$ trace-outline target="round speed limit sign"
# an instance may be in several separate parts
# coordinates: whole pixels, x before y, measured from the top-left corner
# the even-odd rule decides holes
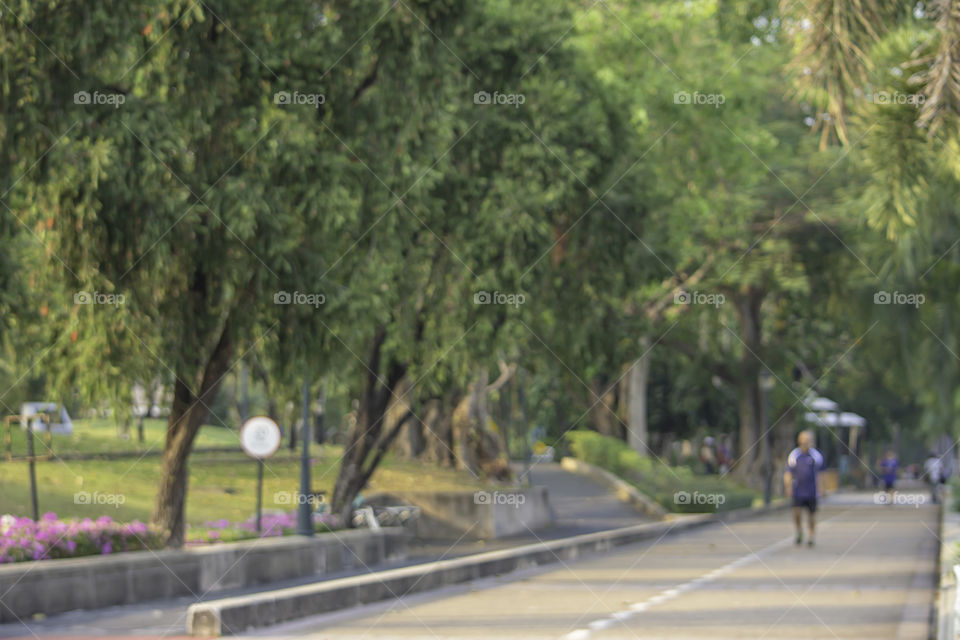
[[[240,432],[240,439],[243,450],[252,458],[262,459],[270,457],[277,451],[281,444],[281,430],[274,420],[264,416],[257,416],[249,419],[242,425]]]

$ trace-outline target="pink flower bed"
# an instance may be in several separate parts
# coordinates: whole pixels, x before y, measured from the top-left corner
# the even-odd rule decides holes
[[[60,520],[54,513],[46,513],[36,522],[29,518],[5,515],[0,518],[0,563],[6,563],[113,553],[162,547],[163,533],[141,522],[120,523],[107,516],[92,520],[88,518]]]
[[[120,523],[107,516],[96,519],[60,519],[53,513],[46,513],[36,522],[29,518],[6,515],[0,517],[0,564],[27,561],[86,556],[163,548],[165,536],[162,531],[141,522]],[[264,515],[261,522],[262,532],[257,534],[255,516],[241,523],[231,523],[227,519],[205,523],[200,527],[188,527],[185,544],[192,546],[273,536],[292,535],[296,533],[296,512]],[[330,531],[339,527],[337,518],[328,514],[313,514],[314,528],[317,532]]]
[[[232,523],[226,519],[207,522],[201,527],[189,527],[186,537],[186,544],[190,546],[223,542],[230,542],[258,537],[256,529],[256,520],[255,516],[241,523]],[[297,524],[297,512],[263,514],[261,521],[261,531],[259,537],[271,537],[296,534]],[[339,518],[330,514],[314,514],[313,515],[314,532],[327,532],[339,528]]]

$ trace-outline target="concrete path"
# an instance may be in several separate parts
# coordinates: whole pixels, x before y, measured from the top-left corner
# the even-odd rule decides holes
[[[401,639],[496,638],[591,640],[679,638],[724,640],[733,638],[770,639],[927,638],[936,569],[936,508],[928,504],[876,505],[872,493],[846,494],[828,499],[820,512],[821,524],[815,548],[794,545],[788,510],[728,525],[721,523],[621,549],[566,565],[543,568],[279,626],[251,635],[277,637]]]
[[[494,540],[478,541],[460,541],[454,547],[451,540],[429,540],[412,542],[409,551],[410,561],[427,561],[441,558],[448,559],[470,554],[501,549],[543,541],[629,526],[654,520],[621,501],[604,486],[589,478],[563,469],[559,463],[534,463],[526,476],[534,486],[543,486],[547,488],[549,501],[555,516],[555,526],[549,529]],[[514,470],[518,478],[524,479],[524,467],[515,463]]]
[[[480,552],[530,544],[535,542],[636,524],[650,520],[618,500],[602,486],[589,479],[567,471],[555,463],[541,463],[532,466],[530,476],[534,484],[546,486],[557,518],[557,526],[551,529],[493,541],[413,541],[409,546],[408,558],[403,562],[377,566],[377,570],[393,568],[440,559],[449,559]],[[120,637],[136,634],[146,637],[171,637],[184,633],[187,608],[198,599],[188,596],[157,602],[114,607],[92,611],[78,611],[20,623],[0,624],[0,638]],[[315,582],[314,577],[241,589],[232,589],[206,595],[203,599],[214,599]],[[362,570],[330,574],[329,579],[367,573]]]
[[[551,506],[555,512],[557,528],[567,535],[573,535],[601,530],[623,527],[653,520],[621,501],[605,487],[586,477],[563,469],[559,463],[538,463],[531,466],[528,476],[533,485],[547,487]]]

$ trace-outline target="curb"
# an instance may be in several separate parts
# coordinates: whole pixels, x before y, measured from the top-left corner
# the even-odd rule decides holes
[[[669,512],[653,500],[622,479],[604,469],[571,457],[563,457],[561,461],[561,467],[566,470],[589,478],[605,486],[622,502],[647,515],[662,520],[667,519]]]
[[[579,558],[592,553],[608,551],[616,547],[713,523],[735,521],[778,510],[786,506],[786,502],[766,508],[749,508],[720,513],[682,516],[671,521],[650,523],[586,534],[504,550],[480,553],[450,560],[435,561],[417,565],[306,585],[193,604],[187,611],[187,633],[193,636],[216,637],[241,633],[253,628],[263,627],[314,615],[387,599],[400,597],[477,579]]]
[[[960,515],[949,508],[953,503],[953,496],[949,483],[944,488],[940,505],[938,540],[940,544],[938,559],[938,588],[935,600],[936,616],[934,620],[937,640],[955,640],[956,616],[954,611],[957,597],[957,579],[953,569],[956,562],[955,555],[952,550],[960,538]]]

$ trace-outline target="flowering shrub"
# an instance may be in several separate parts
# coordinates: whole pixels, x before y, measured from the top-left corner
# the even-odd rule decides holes
[[[189,526],[186,536],[186,545],[197,545],[244,540],[258,537],[256,529],[256,516],[252,517],[241,523],[232,523],[225,519],[206,522],[200,527]],[[261,531],[259,537],[271,537],[296,534],[297,524],[297,512],[263,514],[261,520]],[[319,532],[327,532],[339,528],[338,518],[331,514],[321,514],[313,513],[314,531]]]
[[[4,515],[0,518],[0,564],[25,561],[75,557],[162,548],[165,538],[163,532],[142,522],[120,523],[107,516],[96,519],[58,519],[55,513],[46,513],[36,522],[29,518]],[[206,523],[202,527],[188,526],[186,544],[191,546],[258,538],[255,516],[241,523],[232,523],[225,519]],[[296,513],[263,514],[261,538],[296,534]],[[317,532],[330,531],[339,527],[337,518],[329,514],[313,514],[314,528]]]
[[[82,520],[75,519],[59,520],[55,513],[46,513],[36,522],[29,518],[6,515],[0,517],[0,563],[8,563],[21,561],[73,557],[158,548],[163,546],[162,532],[141,522],[119,523],[106,516],[93,520],[86,518]]]

